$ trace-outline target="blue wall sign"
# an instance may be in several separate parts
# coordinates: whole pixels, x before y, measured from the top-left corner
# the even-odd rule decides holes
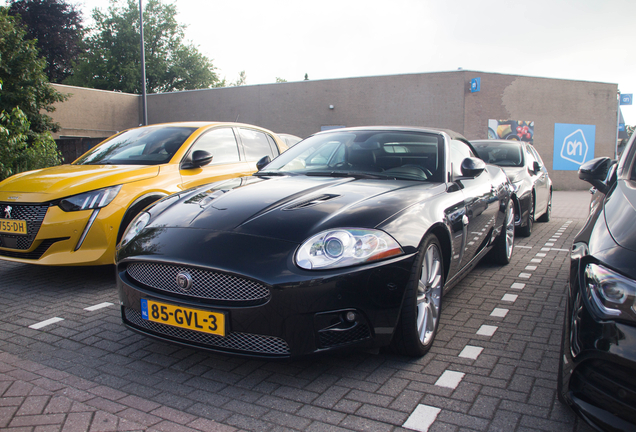
[[[480,78],[474,78],[471,80],[470,89],[471,93],[480,91]]]
[[[632,105],[633,95],[634,94],[621,94],[620,97],[620,105]]]
[[[595,136],[596,125],[559,124],[555,124],[554,141],[553,170],[578,170],[583,163],[594,158]]]

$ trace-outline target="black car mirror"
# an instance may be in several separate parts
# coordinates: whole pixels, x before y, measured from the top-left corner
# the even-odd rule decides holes
[[[486,166],[485,162],[481,159],[472,157],[468,157],[463,160],[461,164],[461,170],[463,178],[474,178],[478,176],[485,170]]]
[[[589,183],[602,193],[606,193],[609,189],[611,185],[611,178],[609,178],[610,169],[616,164],[616,161],[608,157],[601,157],[590,160],[579,167],[579,178]]]
[[[213,159],[213,155],[206,151],[202,150],[197,150],[192,153],[192,164],[193,168],[197,168],[209,164]]]
[[[259,172],[261,170],[271,162],[271,160],[270,156],[264,156],[256,163],[256,167]]]
[[[537,161],[534,161],[533,166],[533,171],[535,174],[539,172],[542,169]]]

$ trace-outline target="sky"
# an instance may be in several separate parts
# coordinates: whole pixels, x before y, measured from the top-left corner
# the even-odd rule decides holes
[[[241,71],[245,71],[248,85],[274,83],[277,77],[291,82],[303,80],[306,73],[311,80],[451,71],[461,68],[472,71],[611,83],[616,83],[622,94],[636,94],[636,58],[633,54],[636,38],[631,24],[636,13],[636,0],[384,0],[325,0],[317,1],[275,0],[173,0],[178,10],[177,20],[186,26],[186,39],[212,60],[220,76],[231,82],[237,80]],[[81,7],[87,23],[94,7],[107,11],[108,0],[66,0]],[[627,124],[636,125],[636,107],[623,105],[622,110]]]

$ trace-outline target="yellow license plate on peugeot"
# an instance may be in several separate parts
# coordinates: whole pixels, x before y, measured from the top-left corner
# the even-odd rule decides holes
[[[0,219],[0,232],[4,233],[15,234],[20,234],[27,235],[27,224],[25,220]]]
[[[226,318],[224,313],[215,312],[189,308],[175,305],[157,302],[151,300],[143,299],[141,301],[142,318],[151,321],[176,327],[222,336],[226,336],[226,331],[225,326]]]

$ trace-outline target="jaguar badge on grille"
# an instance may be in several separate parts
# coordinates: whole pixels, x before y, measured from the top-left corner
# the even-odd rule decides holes
[[[179,287],[180,288],[184,291],[188,291],[191,289],[192,285],[192,276],[187,272],[179,272],[176,277],[176,282]]]

